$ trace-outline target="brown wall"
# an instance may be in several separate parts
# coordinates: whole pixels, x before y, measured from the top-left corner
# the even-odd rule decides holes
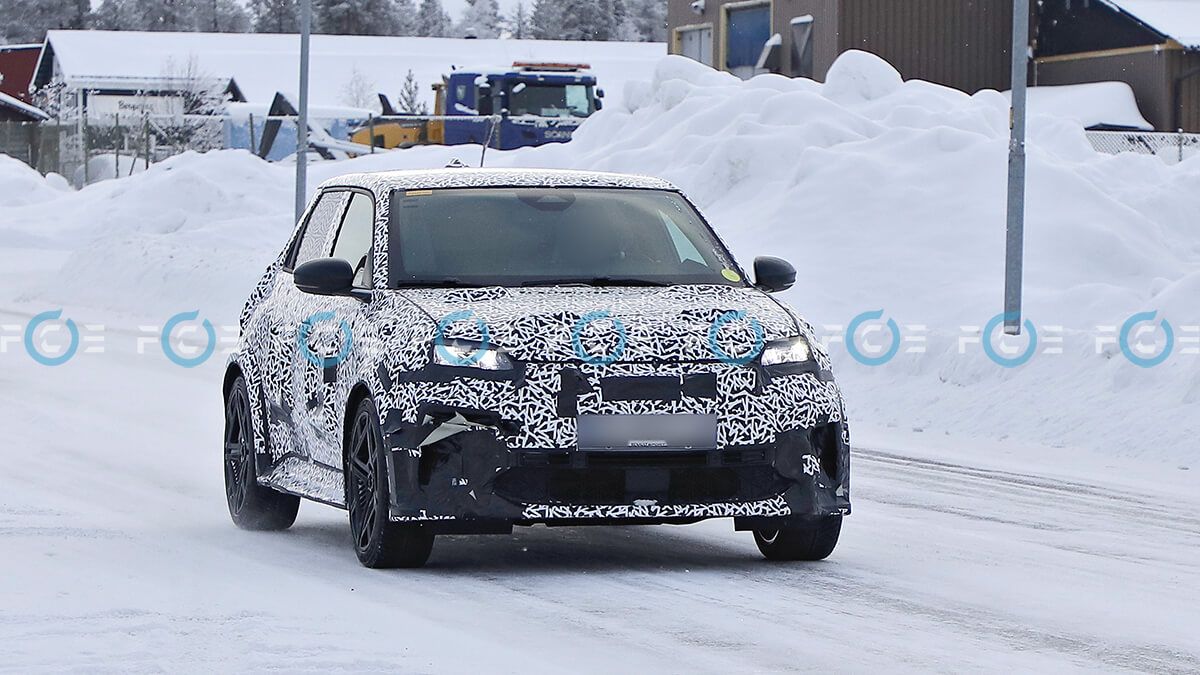
[[[791,63],[792,42],[791,19],[806,15],[813,15],[813,41],[814,75],[815,79],[822,80],[839,53],[840,25],[839,9],[846,0],[775,0],[772,27],[773,31],[782,35],[784,40],[782,58],[785,75],[794,75],[794,69],[799,65]]]
[[[1009,88],[1011,79],[1011,25],[1013,4],[1011,0],[842,0],[840,51],[859,49],[875,53],[892,63],[906,79],[928,80],[970,92],[988,88],[1001,90]]]
[[[1132,87],[1142,114],[1157,130],[1172,129],[1171,87],[1171,74],[1173,62],[1178,53],[1170,50],[1143,49],[1136,51],[1101,52],[1039,59],[1035,62],[1032,85],[1058,85],[1105,81],[1124,81]]]
[[[1175,104],[1180,107],[1174,122],[1178,127],[1190,132],[1200,132],[1200,52],[1192,51],[1188,52],[1176,51],[1170,56],[1173,63],[1172,78],[1193,74],[1181,81],[1178,91],[1179,97]]]
[[[773,0],[773,32],[783,35],[783,74],[792,76],[790,19],[808,14],[814,16],[814,58],[816,79],[822,79],[839,53],[849,49],[862,49],[879,55],[895,65],[905,78],[925,79],[973,92],[982,88],[1007,89],[1009,84],[1009,50],[1012,0]],[[689,8],[689,0],[668,0],[668,26],[673,27],[711,22],[714,29],[714,61],[720,58],[721,5],[733,0],[707,0],[704,13],[698,16]]]
[[[815,75],[821,80],[838,53],[838,22],[837,10],[840,0],[772,0],[772,32],[781,34],[784,39],[782,57],[782,74],[791,76],[794,72],[791,60],[792,41],[790,23],[792,18],[807,15],[814,16],[814,49]],[[707,0],[704,12],[698,15],[690,9],[690,0],[668,0],[668,25],[672,32],[668,37],[668,48],[671,53],[678,52],[673,33],[675,27],[702,24],[711,24],[713,28],[713,45],[714,67],[721,69],[721,6],[738,0]]]

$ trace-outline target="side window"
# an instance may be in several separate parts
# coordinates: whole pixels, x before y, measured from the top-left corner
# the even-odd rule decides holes
[[[374,204],[369,196],[360,192],[353,192],[334,245],[332,257],[346,260],[355,271],[355,287],[368,288],[371,284],[371,249],[374,218]]]
[[[326,191],[319,198],[309,217],[291,262],[292,268],[314,259],[327,256],[326,242],[333,228],[340,219],[348,193],[344,191]]]

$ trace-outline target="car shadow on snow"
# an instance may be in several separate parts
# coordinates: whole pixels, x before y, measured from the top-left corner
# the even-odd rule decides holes
[[[640,571],[760,570],[772,564],[760,558],[749,532],[723,533],[731,536],[721,536],[711,527],[702,530],[676,526],[617,526],[555,527],[515,527],[511,535],[444,535],[438,537],[426,569],[442,572],[504,572],[553,571],[557,572]],[[302,523],[293,526],[290,535],[307,540],[306,547],[316,544],[351,561],[354,557],[347,527],[341,523]]]

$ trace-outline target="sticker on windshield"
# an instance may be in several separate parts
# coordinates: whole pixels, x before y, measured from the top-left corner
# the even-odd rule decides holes
[[[737,282],[741,281],[740,275],[735,271],[728,268],[724,268],[721,273],[724,277],[731,282]]]
[[[429,196],[433,194],[433,190],[409,190],[405,192],[405,197]]]

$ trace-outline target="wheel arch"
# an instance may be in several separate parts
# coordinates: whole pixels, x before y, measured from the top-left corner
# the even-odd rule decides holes
[[[222,391],[223,397],[227,400],[230,393],[238,377],[245,377],[241,364],[235,360],[229,363],[226,368],[223,380]]]
[[[348,438],[353,420],[359,405],[365,399],[373,398],[373,394],[366,382],[360,381],[352,387],[347,398],[345,408],[343,412],[342,454],[344,467],[348,443]]]

